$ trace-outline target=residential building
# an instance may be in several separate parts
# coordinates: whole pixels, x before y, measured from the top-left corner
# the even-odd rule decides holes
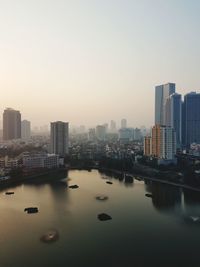
[[[20,139],[21,137],[21,116],[20,112],[10,108],[8,108],[4,110],[3,117],[3,140],[8,141],[6,140]]]
[[[61,156],[66,156],[64,155],[68,154],[69,140],[69,126],[68,122],[64,122],[58,121],[56,122],[52,122],[51,124],[50,143],[50,150],[52,154],[57,154]]]
[[[176,87],[177,86],[173,83],[166,83],[168,84],[160,85],[155,87],[155,124],[164,125],[166,125],[165,120],[165,116],[166,102],[168,98],[171,94],[175,93]]]
[[[30,121],[26,120],[23,120],[21,123],[21,138],[24,140],[29,140],[31,137],[31,125]]]
[[[189,148],[192,143],[200,144],[200,93],[192,92],[190,93],[185,95],[184,99],[183,108],[183,116],[182,120],[183,128],[182,135],[183,143],[186,148]]]
[[[166,126],[169,126],[175,129],[176,135],[177,148],[181,148],[182,144],[182,102],[181,95],[176,93],[174,93],[168,97],[166,104],[165,121]]]

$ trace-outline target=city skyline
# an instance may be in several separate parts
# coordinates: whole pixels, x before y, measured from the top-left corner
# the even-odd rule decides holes
[[[1,58],[0,69],[2,74],[0,82],[1,102],[1,114],[6,107],[12,107],[23,114],[23,118],[31,121],[33,125],[42,125],[59,119],[77,125],[85,124],[89,127],[97,123],[103,123],[109,119],[117,121],[125,117],[131,125],[139,126],[143,124],[148,127],[154,123],[154,111],[153,107],[154,99],[154,86],[171,82],[176,83],[177,91],[183,95],[191,91],[198,91],[199,87],[198,73],[199,65],[198,55],[200,40],[198,36],[199,17],[198,12],[200,5],[198,1],[144,1],[72,1],[16,1],[11,0],[2,4],[0,12],[1,46]]]

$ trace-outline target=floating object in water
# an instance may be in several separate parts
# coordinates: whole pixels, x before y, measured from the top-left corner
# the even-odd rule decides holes
[[[15,193],[13,192],[7,192],[4,194],[9,195],[13,195]]]
[[[110,184],[114,184],[112,182],[108,181],[105,183],[112,185]]]
[[[104,195],[99,195],[95,198],[98,200],[103,201],[108,200],[108,197]]]
[[[34,213],[38,213],[38,211],[39,211],[37,207],[27,207],[29,208],[25,208],[24,211],[25,212],[27,212],[29,214]]]
[[[69,188],[74,189],[76,189],[80,187],[77,185],[72,185],[70,186],[69,187]]]
[[[40,239],[42,242],[47,243],[52,243],[58,240],[59,238],[59,234],[57,230],[49,230],[48,232],[43,235]]]
[[[147,197],[148,197],[152,198],[153,196],[154,195],[148,193],[144,195]]]
[[[98,215],[98,219],[101,221],[113,220],[112,219],[112,217],[110,215],[103,213],[102,213]]]

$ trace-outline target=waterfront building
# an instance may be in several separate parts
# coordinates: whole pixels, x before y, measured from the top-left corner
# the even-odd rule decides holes
[[[127,128],[127,120],[126,119],[122,119],[121,122],[121,128]]]
[[[31,125],[30,121],[26,120],[23,120],[21,123],[21,138],[24,140],[29,140],[31,137]]]
[[[166,126],[169,126],[175,129],[176,135],[177,148],[181,148],[182,142],[182,102],[181,95],[176,93],[175,93],[171,95],[167,98],[166,105],[165,120]]]
[[[173,161],[175,161],[176,149],[176,134],[173,128],[168,126],[155,125],[152,129],[152,155],[160,160],[160,163],[162,160],[162,163]]]
[[[59,155],[43,153],[32,153],[26,152],[24,153],[23,154],[22,160],[23,162],[23,167],[32,169],[45,168],[49,169],[58,168],[60,164]]]
[[[69,126],[68,122],[64,122],[58,121],[56,122],[52,122],[51,124],[50,143],[50,150],[52,154],[57,154],[61,156],[68,154],[69,140]]]
[[[160,85],[155,87],[155,124],[163,125],[167,125],[165,123],[165,116],[166,102],[168,98],[171,94],[175,93],[176,87],[177,86],[173,83],[166,83],[168,84]]]
[[[151,141],[152,143],[151,136],[146,136],[144,139],[144,155],[147,156],[151,156],[152,154],[152,145]]]
[[[189,148],[192,143],[195,143],[200,144],[200,93],[192,92],[190,93],[185,95],[184,99],[182,116],[183,116],[182,120],[183,128],[182,135],[183,143],[186,148]]]
[[[19,139],[21,138],[21,116],[20,112],[10,108],[8,108],[4,110],[3,117],[3,140],[8,141],[8,140]]]

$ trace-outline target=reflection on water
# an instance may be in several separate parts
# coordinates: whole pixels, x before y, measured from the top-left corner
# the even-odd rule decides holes
[[[200,243],[200,194],[190,191],[149,181],[142,182],[120,173],[116,174],[81,171],[70,171],[68,179],[58,180],[42,183],[22,184],[8,190],[16,193],[11,196],[5,195],[5,189],[0,192],[0,207],[1,211],[0,222],[0,243],[1,249],[0,266],[18,267],[31,266],[43,267],[48,266],[93,267],[97,266],[138,266],[190,266],[194,267],[199,266],[198,250]],[[23,211],[26,206],[36,206],[40,209],[38,214],[27,215]],[[112,216],[112,221],[98,221],[98,214],[105,214]],[[68,187],[76,183],[80,188],[73,190]],[[111,181],[112,185],[107,184],[106,181]],[[148,193],[151,197],[144,196]]]

